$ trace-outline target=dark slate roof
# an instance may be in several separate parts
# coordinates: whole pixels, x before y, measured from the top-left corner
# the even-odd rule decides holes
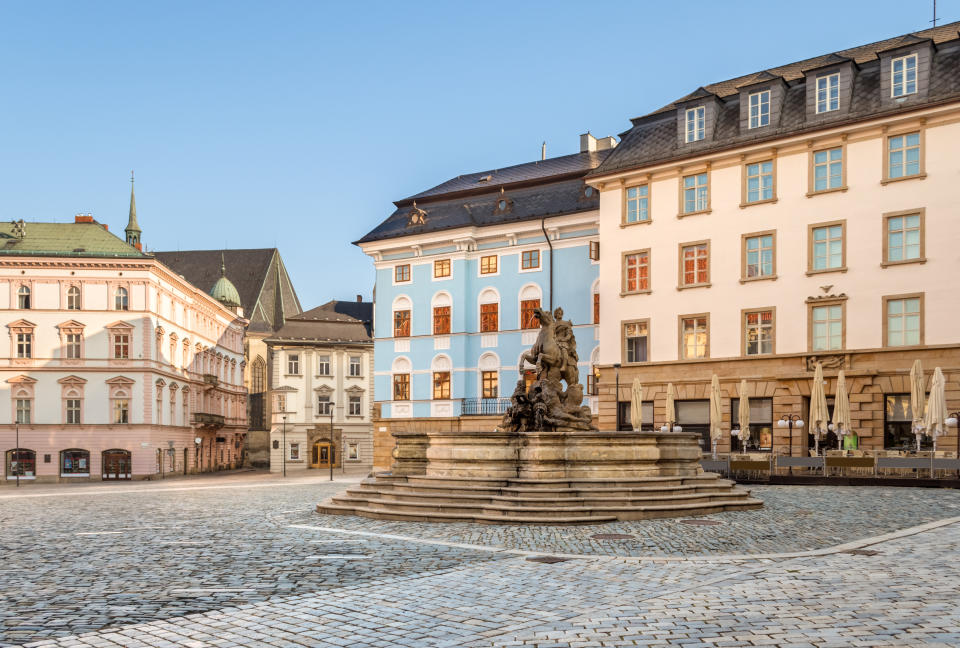
[[[590,173],[589,177],[660,163],[747,143],[774,139],[900,111],[898,106],[881,107],[879,53],[895,47],[926,40],[942,45],[935,50],[931,66],[928,95],[922,103],[912,102],[909,108],[960,98],[960,50],[958,38],[959,22],[825,55],[708,85],[652,113],[632,120],[633,127],[621,135],[621,142],[598,168]],[[842,119],[808,121],[806,114],[806,91],[804,71],[852,59],[856,65],[850,109]],[[739,126],[739,88],[772,77],[782,77],[787,83],[780,122],[760,130],[741,132]],[[713,140],[693,147],[682,147],[678,141],[676,107],[687,100],[710,95],[719,97],[719,109]]]
[[[284,326],[268,339],[266,343],[303,344],[373,344],[371,330],[373,306],[372,302],[354,302],[333,300],[318,307],[288,318]],[[353,317],[348,313],[355,313],[360,317]]]
[[[283,266],[278,250],[274,248],[259,249],[194,250],[188,251],[165,251],[152,253],[158,260],[208,294],[221,275],[221,253],[224,260],[227,278],[233,283],[239,294],[244,316],[250,320],[249,330],[263,332],[272,331],[279,311],[276,297],[278,278],[282,297],[281,302],[284,316],[289,317],[300,312],[299,301]]]
[[[85,223],[54,223],[24,222],[25,237],[21,239],[14,234],[15,223],[9,222],[0,222],[0,255],[15,256],[103,257],[112,258],[145,258],[149,257],[120,238],[106,230],[103,225],[95,222]]]

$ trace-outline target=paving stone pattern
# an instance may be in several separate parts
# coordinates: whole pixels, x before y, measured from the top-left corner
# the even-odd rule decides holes
[[[344,485],[307,483],[293,487],[147,492],[37,499],[0,499],[0,583],[0,644],[48,646],[450,646],[881,646],[960,646],[959,523],[870,546],[876,555],[835,554],[806,558],[679,561],[636,560],[619,555],[690,555],[698,553],[763,553],[822,548],[958,514],[960,494],[943,490],[770,487],[754,489],[768,504],[764,510],[711,516],[724,522],[717,526],[684,525],[676,521],[621,523],[593,527],[455,528],[448,525],[400,524],[312,514],[311,505]],[[344,526],[368,532],[583,554],[582,558],[553,563],[532,562],[521,555],[309,529],[301,526]],[[643,542],[594,541],[590,534],[631,533]],[[113,535],[76,535],[120,531]]]

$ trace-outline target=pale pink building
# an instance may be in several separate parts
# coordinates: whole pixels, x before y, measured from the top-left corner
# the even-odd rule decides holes
[[[246,426],[246,391],[243,380],[243,319],[225,278],[215,283],[218,300],[185,280],[141,250],[134,201],[124,242],[88,216],[77,216],[75,223],[0,223],[0,311],[8,342],[0,345],[0,443],[3,483],[20,480],[57,481],[154,478],[169,474],[225,469],[242,464]]]

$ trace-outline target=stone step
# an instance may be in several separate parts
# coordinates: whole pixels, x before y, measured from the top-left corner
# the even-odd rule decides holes
[[[694,484],[622,487],[595,487],[589,484],[576,488],[557,488],[547,489],[520,487],[482,488],[474,488],[462,485],[454,486],[431,484],[423,484],[383,483],[371,481],[362,482],[359,486],[360,490],[371,492],[406,494],[443,494],[492,497],[503,496],[532,499],[553,499],[569,497],[586,497],[595,495],[626,496],[639,496],[685,492],[707,493],[712,492],[724,492],[735,484],[731,481],[726,479]]]
[[[408,513],[390,510],[379,510],[367,508],[360,506],[344,506],[325,502],[318,505],[316,509],[318,513],[335,515],[357,515],[373,519],[419,522],[473,522],[491,524],[569,525],[576,525],[587,524],[593,525],[616,521],[616,516],[597,516],[591,517],[569,516],[560,516],[552,518],[538,518],[519,516],[500,516],[472,515],[452,513]]]

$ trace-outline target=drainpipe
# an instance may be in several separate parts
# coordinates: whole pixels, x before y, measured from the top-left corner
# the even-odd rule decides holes
[[[541,218],[541,227],[549,247],[549,309],[552,314],[553,310],[553,288],[554,278],[553,271],[554,267],[553,258],[553,247],[545,228],[545,223],[546,217]]]

